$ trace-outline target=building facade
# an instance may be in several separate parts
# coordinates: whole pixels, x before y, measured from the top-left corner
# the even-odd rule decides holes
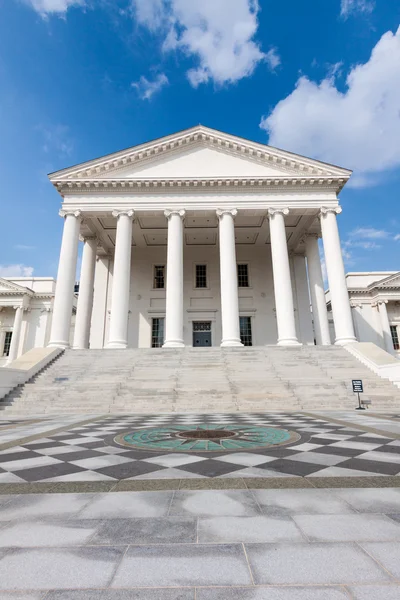
[[[356,341],[344,270],[337,221],[340,211],[338,195],[350,176],[350,171],[200,126],[54,173],[49,177],[62,197],[61,214],[64,226],[49,346],[68,347],[79,239],[84,242],[73,348],[100,348],[153,347],[330,344],[330,331],[323,284],[318,239],[322,239],[330,287],[336,344]]]
[[[346,274],[346,281],[357,340],[361,342],[372,342],[388,352],[400,358],[400,272],[355,272]],[[326,293],[332,340],[334,336],[334,328],[329,289]]]

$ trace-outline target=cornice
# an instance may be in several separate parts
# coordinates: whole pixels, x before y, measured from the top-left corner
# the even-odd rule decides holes
[[[57,180],[53,181],[56,188],[62,196],[75,193],[86,194],[108,191],[115,192],[125,192],[146,193],[163,192],[167,189],[176,191],[213,189],[218,190],[244,190],[244,189],[253,191],[278,189],[299,188],[314,190],[319,189],[334,191],[338,194],[346,182],[346,178],[324,177],[279,177],[275,177],[205,178],[183,178],[109,179],[105,180],[97,179],[87,179]]]
[[[201,126],[200,126],[137,146],[54,173],[49,177],[52,182],[58,179],[68,180],[77,178],[83,179],[104,174],[113,173],[135,164],[143,165],[150,161],[192,145],[202,145],[233,154],[246,157],[265,165],[276,166],[285,171],[308,175],[331,175],[342,176],[348,179],[351,174],[349,170],[310,159],[275,148],[240,138]]]

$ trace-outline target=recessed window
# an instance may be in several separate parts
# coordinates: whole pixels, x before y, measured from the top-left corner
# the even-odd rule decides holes
[[[152,318],[152,348],[162,348],[164,341],[164,318]]]
[[[207,288],[207,265],[202,264],[198,264],[197,266],[196,264],[196,271],[195,275],[196,279],[195,283],[196,283],[195,287],[198,288]]]
[[[240,337],[241,341],[244,346],[252,346],[252,336],[251,317],[241,317],[239,318],[240,322]]]
[[[154,268],[154,278],[153,285],[154,289],[164,289],[165,287],[165,265],[155,265]]]
[[[13,332],[9,331],[5,333],[4,345],[3,350],[3,356],[9,356],[10,349],[12,337],[12,333]]]
[[[390,326],[390,328],[392,339],[393,345],[395,350],[399,350],[400,348],[398,332],[397,326]]]
[[[248,264],[238,264],[237,266],[238,280],[238,287],[249,287],[249,285]]]

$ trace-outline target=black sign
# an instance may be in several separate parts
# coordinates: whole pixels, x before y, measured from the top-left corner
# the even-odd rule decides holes
[[[363,385],[362,380],[352,380],[353,392],[358,393],[362,393],[363,391]]]

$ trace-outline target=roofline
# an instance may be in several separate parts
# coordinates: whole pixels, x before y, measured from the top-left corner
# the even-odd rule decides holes
[[[55,176],[59,176],[72,169],[90,165],[100,160],[106,160],[116,155],[119,155],[135,149],[140,151],[140,148],[149,144],[160,142],[169,138],[196,130],[201,130],[202,129],[211,132],[215,132],[227,136],[233,137],[247,143],[251,143],[280,152],[290,155],[298,159],[304,159],[312,161],[326,167],[327,165],[347,172],[350,178],[353,171],[349,169],[331,163],[327,163],[317,159],[305,156],[273,146],[252,140],[233,134],[199,124],[198,125],[187,128],[156,138],[143,142],[137,145],[132,146],[95,158],[49,173],[48,176],[50,179]]]

